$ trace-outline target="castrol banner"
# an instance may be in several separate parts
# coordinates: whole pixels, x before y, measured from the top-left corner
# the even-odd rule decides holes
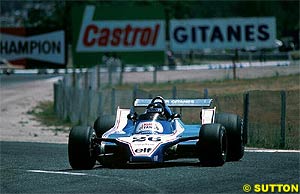
[[[63,30],[47,31],[43,32],[41,29],[31,28],[0,28],[0,52],[2,60],[8,60],[11,64],[20,65],[26,68],[33,68],[35,67],[40,68],[57,67],[61,67],[66,64],[65,36],[65,32]]]
[[[161,51],[165,49],[165,25],[163,20],[119,20],[121,21],[113,20],[93,20],[95,10],[95,6],[87,6],[85,9],[79,37],[77,44],[76,51],[79,52],[96,52],[103,51],[107,52],[116,51],[123,51],[127,52],[134,51]]]
[[[255,18],[239,18],[199,19],[177,20],[170,20],[170,45],[172,50],[176,51],[204,49],[208,48],[213,49],[231,49],[256,48],[271,48],[275,46],[276,34],[276,19],[273,17],[259,17]]]
[[[72,8],[72,22],[73,42],[72,46],[73,56],[73,61],[76,66],[91,66],[99,64],[102,64],[101,57],[105,54],[112,56],[121,58],[122,62],[136,64],[136,63],[143,64],[149,63],[153,64],[157,63],[162,64],[165,58],[164,54],[166,46],[165,29],[165,22],[163,9],[159,7],[150,7],[108,6],[106,7],[89,5],[82,7],[76,7]]]

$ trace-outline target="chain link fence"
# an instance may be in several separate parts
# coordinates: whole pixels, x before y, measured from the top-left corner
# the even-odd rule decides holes
[[[245,123],[248,128],[248,146],[271,148],[279,148],[300,149],[300,145],[299,141],[300,137],[300,123],[299,113],[300,101],[299,90],[279,91],[251,91],[246,94],[241,93],[232,95],[217,95],[209,94],[209,90],[200,91],[186,90],[178,90],[175,86],[169,90],[156,90],[146,91],[138,88],[138,85],[135,85],[132,90],[124,89],[125,90],[108,88],[100,90],[96,90],[91,88],[82,88],[73,86],[65,80],[54,85],[54,91],[55,111],[60,117],[66,120],[70,120],[73,124],[92,125],[97,117],[103,115],[114,115],[118,106],[121,108],[130,108],[135,98],[152,98],[158,95],[168,98],[203,98],[208,97],[214,99],[213,106],[216,106],[218,112],[225,112],[237,114],[244,118],[246,108],[246,114]],[[182,120],[186,123],[200,123],[200,108],[177,108],[172,110],[182,115]],[[138,112],[140,113],[144,110],[139,108]],[[248,94],[248,98],[244,97]]]
[[[300,105],[300,90],[289,90],[287,91],[250,91],[245,94],[218,96],[213,96],[214,102],[215,105],[220,112],[227,112],[242,115],[247,122],[248,132],[248,146],[258,147],[275,148],[300,149],[300,113],[299,109]],[[244,100],[246,95],[248,95],[248,102]],[[246,115],[245,119],[245,108],[248,109]]]
[[[273,148],[278,148],[299,149],[300,147],[299,136],[300,138],[300,134],[299,116],[300,118],[299,109],[300,105],[299,90],[292,90],[290,91],[253,91],[249,92],[249,96],[248,133],[248,145],[251,146]]]

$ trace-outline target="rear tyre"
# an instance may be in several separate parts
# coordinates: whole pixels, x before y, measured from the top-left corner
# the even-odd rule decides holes
[[[225,128],[227,133],[228,139],[228,146],[227,161],[238,161],[243,157],[244,153],[244,143],[243,138],[245,134],[243,134],[243,124],[242,120],[239,116],[235,114],[223,113],[217,113],[216,116],[215,123],[219,123],[223,125]]]
[[[221,166],[225,163],[227,155],[227,137],[225,128],[220,124],[208,124],[206,125],[202,125],[202,126],[199,132],[199,140],[197,144],[197,148],[199,156],[200,163],[204,166]]]
[[[113,115],[108,115],[104,116],[98,117],[94,123],[94,127],[97,137],[102,137],[102,135],[114,126],[115,120],[115,116]]]
[[[94,140],[92,140],[95,136],[95,132],[93,128],[89,127],[81,126],[76,126],[71,129],[69,136],[68,149],[69,162],[71,166],[73,169],[84,170],[91,169],[94,167],[96,160],[96,155],[94,150],[94,146],[92,142]]]

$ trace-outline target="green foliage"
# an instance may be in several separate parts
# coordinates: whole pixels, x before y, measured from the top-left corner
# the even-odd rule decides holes
[[[48,126],[67,127],[71,127],[71,123],[69,119],[65,120],[63,120],[56,115],[54,111],[54,106],[53,101],[45,101],[41,102],[35,107],[31,110],[26,113],[33,115],[34,117],[35,115],[35,119],[42,123],[44,125]]]
[[[39,10],[32,9],[29,14],[29,20],[27,21],[27,25],[32,25],[40,27],[62,27],[67,29],[69,39],[71,35],[70,31],[71,23],[71,7],[90,4],[90,5],[103,6],[127,6],[131,7],[148,6],[163,6],[167,23],[170,19],[203,18],[241,17],[263,17],[272,16],[276,17],[277,23],[277,32],[278,38],[291,35],[295,30],[299,30],[299,1],[295,0],[284,1],[276,0],[264,1],[256,0],[248,1],[244,0],[240,1],[210,1],[206,0],[198,1],[185,1],[163,0],[158,1],[150,0],[128,1],[96,1],[92,0],[80,1],[68,1],[55,1],[55,10],[50,14],[46,14]]]

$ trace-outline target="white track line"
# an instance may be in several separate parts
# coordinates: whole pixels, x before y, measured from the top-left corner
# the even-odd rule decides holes
[[[288,150],[272,149],[267,149],[251,148],[245,148],[245,151],[248,152],[263,153],[300,153],[300,150]]]
[[[69,172],[53,171],[37,170],[27,170],[27,172],[39,173],[54,174],[60,174],[69,175],[82,176],[86,176],[89,174],[81,173],[75,173]]]
[[[245,152],[260,153],[300,153],[300,150],[288,150],[272,149],[268,149],[250,148],[245,148]],[[65,172],[59,171],[55,171],[37,170],[27,170],[27,172],[37,173],[54,174],[72,175],[77,176],[89,176],[88,174],[84,173]]]

